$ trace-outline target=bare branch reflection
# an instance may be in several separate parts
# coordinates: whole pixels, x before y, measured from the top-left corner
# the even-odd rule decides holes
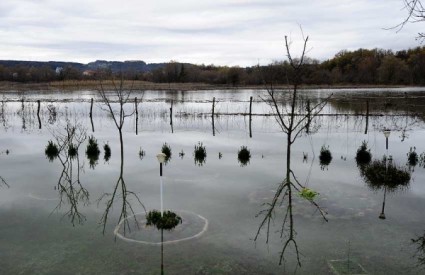
[[[120,173],[111,193],[104,193],[97,202],[106,201],[106,208],[101,218],[100,223],[103,227],[103,232],[105,234],[107,222],[114,204],[119,198],[121,199],[120,206],[120,213],[118,223],[124,219],[124,235],[130,228],[130,222],[127,218],[132,214],[137,227],[138,223],[133,206],[131,203],[131,197],[135,199],[138,204],[141,205],[146,213],[146,209],[136,193],[127,189],[127,186],[124,177],[124,146],[122,129],[126,118],[136,113],[135,109],[128,113],[125,110],[125,105],[128,101],[133,91],[132,85],[128,90],[124,88],[124,82],[122,77],[119,82],[112,81],[114,88],[111,94],[107,92],[100,81],[100,87],[99,94],[105,106],[105,108],[109,113],[119,133],[120,145]]]
[[[59,193],[59,202],[54,211],[61,209],[65,205],[65,201],[70,206],[69,210],[63,215],[68,217],[73,225],[77,223],[81,224],[86,220],[85,216],[79,211],[79,204],[82,203],[85,205],[89,204],[89,193],[80,180],[80,173],[84,166],[80,162],[78,150],[81,145],[86,139],[86,130],[81,125],[76,123],[72,125],[68,122],[65,128],[65,133],[55,132],[54,137],[59,148],[59,153],[57,157],[63,167],[57,183],[57,189]]]
[[[263,216],[254,240],[257,241],[263,228],[266,228],[266,242],[268,244],[272,222],[275,218],[275,210],[276,206],[285,207],[285,213],[281,223],[280,237],[284,239],[283,246],[281,250],[279,264],[282,264],[285,260],[285,255],[289,247],[293,246],[296,254],[297,265],[301,267],[300,253],[296,238],[295,222],[293,212],[294,207],[293,198],[295,192],[301,194],[309,192],[315,193],[300,183],[291,168],[291,146],[300,135],[304,132],[308,132],[312,120],[319,114],[326,104],[330,97],[318,102],[312,107],[307,104],[309,109],[306,114],[300,115],[306,108],[304,105],[299,103],[301,99],[297,94],[298,88],[301,82],[302,72],[308,39],[303,37],[304,45],[300,59],[293,59],[290,52],[290,42],[285,35],[285,44],[291,70],[287,75],[288,82],[291,81],[294,89],[285,93],[275,89],[272,82],[268,83],[267,90],[267,98],[262,99],[270,105],[275,114],[275,117],[281,129],[286,135],[286,175],[282,183],[278,186],[273,198],[270,203],[264,204],[265,208],[256,216]],[[318,211],[325,221],[327,221],[326,212],[314,201],[314,197],[305,197]],[[283,99],[289,100],[290,104],[287,105]]]

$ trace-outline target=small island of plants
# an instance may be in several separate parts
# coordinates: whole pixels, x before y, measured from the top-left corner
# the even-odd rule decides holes
[[[241,166],[245,166],[249,163],[251,156],[250,150],[245,146],[241,146],[240,150],[238,152],[238,160],[241,165]]]
[[[149,226],[154,226],[159,230],[163,229],[169,231],[175,228],[177,225],[182,223],[182,218],[175,213],[169,210],[163,212],[162,218],[161,216],[161,212],[157,210],[151,210],[146,216],[146,225]]]
[[[206,161],[207,154],[206,151],[206,147],[202,144],[204,143],[198,142],[198,143],[196,146],[195,144],[194,155],[195,164],[199,165],[197,166],[202,166]]]

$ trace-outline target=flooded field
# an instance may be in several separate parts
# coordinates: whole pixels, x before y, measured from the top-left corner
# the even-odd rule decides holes
[[[308,110],[333,94],[329,101],[318,114],[299,121],[306,126],[297,136],[294,132],[290,155],[291,177],[298,182],[290,192],[283,188],[287,171],[287,138],[264,90],[195,91],[189,92],[154,91],[134,92],[123,107],[127,116],[123,120],[121,135],[108,107],[95,91],[61,92],[4,92],[0,97],[0,274],[160,274],[162,269],[165,274],[282,274],[295,272],[302,274],[423,274],[425,266],[425,92],[422,87],[399,89],[384,89],[304,90],[300,92],[295,117],[304,117]],[[156,156],[164,146],[171,149],[171,155],[163,167],[163,209],[175,211],[183,220],[173,230],[164,232],[146,224],[146,212],[160,208],[160,169]],[[288,93],[283,91],[278,103],[283,111],[290,109],[291,99]],[[92,155],[86,146],[97,141],[98,149]],[[57,154],[48,150],[49,140],[58,148]],[[111,102],[111,107],[119,109],[119,103]],[[113,99],[113,91],[106,95]]]

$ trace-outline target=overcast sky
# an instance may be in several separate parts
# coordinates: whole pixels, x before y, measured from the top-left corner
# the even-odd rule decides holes
[[[425,29],[425,23],[410,24],[398,33],[394,30],[384,30],[401,22],[406,15],[402,0],[226,0],[175,0],[171,1],[159,0],[67,0],[0,0],[0,59],[44,61],[73,61],[85,63],[99,59],[114,60],[143,60],[147,62],[164,62],[172,60],[201,64],[234,65],[249,66],[259,63],[266,64],[274,60],[285,59],[284,36],[288,35],[293,41],[292,48],[295,56],[299,49],[301,36],[299,26],[303,28],[304,34],[310,36],[308,56],[322,60],[329,59],[342,49],[381,48],[397,50],[420,45],[415,39],[417,33]]]

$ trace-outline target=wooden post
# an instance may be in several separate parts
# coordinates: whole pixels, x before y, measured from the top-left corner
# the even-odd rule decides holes
[[[213,136],[215,136],[215,127],[214,123],[215,107],[215,97],[213,97],[212,112],[212,122]]]
[[[24,111],[24,99],[23,97],[21,101],[22,103],[22,129],[25,130],[26,130],[25,114]]]
[[[136,123],[135,121],[136,127],[136,135],[138,135],[138,106],[137,97],[135,97],[135,109]]]
[[[368,130],[369,118],[369,101],[366,101],[366,120],[365,133],[363,134],[367,134]]]
[[[90,113],[90,117],[92,117],[93,103],[93,98],[91,98],[91,102]]]
[[[249,112],[249,133],[251,139],[252,137],[252,104],[253,98],[251,95],[250,99]]]
[[[39,129],[40,129],[42,128],[41,123],[40,114],[39,116],[40,112],[40,100],[37,100],[37,106],[38,104],[37,110],[37,114],[39,125]]]
[[[93,112],[92,114],[93,106],[93,98],[91,98],[90,114],[90,119],[92,128],[92,132],[95,132],[94,127],[94,125],[92,117],[93,115],[92,116]]]
[[[172,134],[173,132],[173,100],[171,100],[170,113],[170,123]]]

